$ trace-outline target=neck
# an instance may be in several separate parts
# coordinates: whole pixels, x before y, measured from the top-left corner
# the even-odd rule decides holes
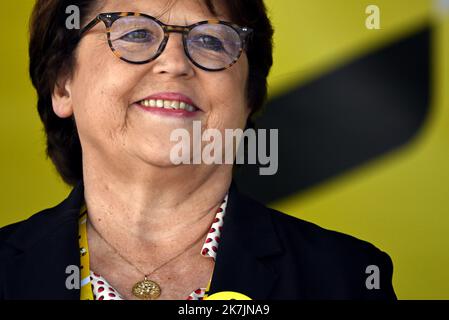
[[[124,173],[109,167],[98,157],[90,157],[83,154],[83,177],[86,206],[88,210],[90,223],[108,240],[115,243],[121,243],[124,248],[144,248],[153,249],[170,248],[175,244],[179,249],[181,239],[183,245],[191,242],[206,231],[210,226],[217,210],[228,190],[232,179],[232,166],[226,165],[214,166],[197,166],[189,165],[163,168],[146,164],[140,168],[128,170]]]

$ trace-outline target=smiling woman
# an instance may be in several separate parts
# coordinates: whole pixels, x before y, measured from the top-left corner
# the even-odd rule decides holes
[[[256,299],[395,299],[391,284],[392,268],[390,257],[368,243],[342,234],[322,229],[314,225],[270,209],[240,194],[232,180],[233,164],[180,164],[171,162],[170,155],[175,143],[169,138],[175,130],[183,129],[195,136],[192,123],[201,123],[201,130],[241,130],[248,126],[249,118],[262,107],[266,99],[267,79],[272,63],[272,28],[262,0],[235,0],[131,1],[123,0],[83,1],[37,0],[31,21],[30,56],[30,75],[38,96],[38,111],[47,134],[47,152],[65,182],[74,187],[67,199],[57,206],[38,213],[29,219],[0,229],[0,297],[7,299],[35,298],[48,299],[205,299],[211,292],[234,291]],[[71,4],[80,8],[82,30],[68,30],[65,26],[65,10]],[[79,281],[71,286],[64,271],[80,269]],[[372,265],[377,266],[373,285],[367,285],[365,270]]]

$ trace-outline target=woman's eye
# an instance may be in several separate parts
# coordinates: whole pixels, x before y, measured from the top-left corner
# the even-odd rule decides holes
[[[153,40],[153,36],[152,35],[149,31],[144,29],[139,29],[141,30],[135,30],[128,33],[121,37],[122,40],[133,42],[149,42]]]
[[[221,40],[213,36],[207,35],[199,35],[193,40],[197,45],[209,50],[218,51],[225,51],[225,49]]]

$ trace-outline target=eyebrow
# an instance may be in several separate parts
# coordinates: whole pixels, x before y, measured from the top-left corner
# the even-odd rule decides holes
[[[162,16],[168,13],[168,18],[170,19],[171,10],[176,3],[181,0],[169,0],[167,5],[163,7],[159,13],[155,12],[151,12],[141,11],[133,3],[127,4],[129,10],[115,10],[109,11],[122,12],[137,12],[146,14],[151,16],[161,21]],[[231,21],[231,19],[221,15],[215,13],[209,10],[207,5],[204,0],[196,0],[201,5],[205,12],[211,15],[201,18],[193,19],[189,24],[186,17],[184,17],[184,21],[185,25],[190,25],[200,21],[210,20],[214,20],[216,19],[220,20]],[[104,13],[104,5],[100,10]],[[216,12],[217,7],[214,7]]]

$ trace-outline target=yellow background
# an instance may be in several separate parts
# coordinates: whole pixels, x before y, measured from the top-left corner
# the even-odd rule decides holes
[[[293,0],[266,0],[276,30],[275,43],[275,63],[270,79],[270,95],[275,96],[300,83],[319,76],[348,61],[411,33],[431,21],[434,26],[432,68],[434,85],[432,89],[431,114],[420,133],[406,146],[304,193],[289,197],[270,206],[330,229],[341,231],[369,241],[390,254],[394,263],[394,286],[399,299],[449,299],[449,67],[449,10],[444,14],[435,10],[435,1],[427,0],[321,0],[317,1]],[[44,134],[36,109],[36,97],[28,77],[27,36],[28,20],[34,0],[2,1],[3,16],[0,20],[1,43],[0,76],[0,143],[2,154],[0,161],[0,173],[1,179],[0,226],[24,219],[44,208],[55,205],[65,198],[69,190],[58,177],[50,161],[45,158]],[[377,4],[381,10],[381,30],[366,30],[365,25],[365,7],[371,4]]]

